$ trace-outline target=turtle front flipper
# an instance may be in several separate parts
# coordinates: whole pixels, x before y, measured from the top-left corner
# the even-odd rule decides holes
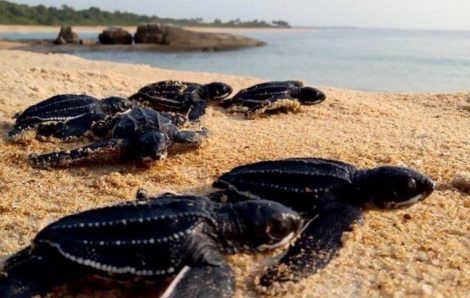
[[[82,276],[81,271],[68,261],[60,257],[56,258],[54,252],[40,247],[33,248],[29,246],[7,259],[0,273],[0,297],[5,298],[29,298],[38,295],[45,295],[54,287],[62,285],[72,279]]]
[[[343,233],[349,229],[353,222],[361,218],[362,208],[350,205],[337,205],[334,208],[322,211],[307,224],[300,237],[282,258],[278,264],[268,269],[265,274],[261,277],[260,282],[262,286],[269,286],[275,282],[298,281],[313,274],[320,269],[325,267],[335,255],[337,250],[342,246],[341,238]]]
[[[300,103],[296,100],[289,96],[283,95],[276,95],[269,98],[250,108],[244,115],[248,118],[254,118],[258,115],[268,112],[276,111],[280,110],[293,111],[298,111],[300,108]]]
[[[44,168],[62,166],[66,166],[72,162],[77,161],[82,161],[91,160],[98,157],[114,155],[122,157],[129,148],[130,144],[128,140],[124,139],[110,139],[110,140],[99,142],[72,150],[55,152],[39,155],[35,154],[31,154],[28,159],[29,163],[32,167]]]
[[[188,260],[188,264],[180,270],[161,298],[166,297],[176,298],[183,297],[228,297],[232,297],[234,292],[235,286],[234,276],[230,267],[216,243],[211,239],[199,233],[195,233],[187,243],[186,248]]]
[[[199,146],[206,137],[207,139],[207,129],[203,128],[202,130],[198,131],[175,131],[173,134],[173,138],[174,142],[178,143],[189,144],[195,146]]]
[[[188,112],[188,120],[191,122],[195,122],[199,120],[199,118],[205,114],[205,112],[207,105],[207,101],[205,100],[198,100],[192,104]]]

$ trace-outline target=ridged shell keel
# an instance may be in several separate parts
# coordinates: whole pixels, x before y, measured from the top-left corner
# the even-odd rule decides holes
[[[151,202],[141,203],[132,203],[92,210],[66,217],[42,230],[35,239],[34,243],[48,245],[59,252],[65,258],[77,264],[88,267],[105,275],[139,276],[144,277],[173,275],[181,266],[185,240],[191,235],[198,224],[206,220],[211,221],[212,217],[202,208],[203,204],[195,203],[193,199],[179,200],[162,198]]]
[[[292,90],[289,86],[267,86],[266,87],[254,89],[249,91],[242,91],[238,93],[238,94],[234,96],[233,100],[239,102],[237,101],[243,102],[243,100],[255,100],[260,101],[268,99],[272,97],[285,98],[291,98]]]
[[[272,161],[265,161],[238,167],[229,172],[222,175],[214,184],[214,186],[220,188],[228,190],[232,195],[253,199],[264,199],[277,201],[300,212],[309,212],[316,208],[322,200],[329,199],[334,199],[345,196],[342,194],[352,193],[351,173],[355,172],[355,167],[347,164],[321,159],[299,159],[301,158]]]
[[[17,118],[16,122],[20,123],[29,119],[34,118],[45,120],[57,121],[69,119],[89,112],[93,110],[95,104],[99,102],[97,98],[85,95],[76,95],[66,94],[64,95],[60,95],[54,96],[28,108]]]

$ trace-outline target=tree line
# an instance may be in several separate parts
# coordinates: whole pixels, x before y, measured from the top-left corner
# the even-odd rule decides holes
[[[59,8],[55,7],[47,7],[43,5],[31,6],[0,0],[0,24],[17,24],[40,25],[118,25],[122,26],[156,22],[169,23],[182,26],[210,26],[237,27],[290,27],[288,22],[281,20],[275,20],[271,22],[260,20],[244,21],[237,19],[224,22],[217,18],[212,22],[207,22],[201,18],[179,19],[163,18],[153,15],[154,16],[141,15],[117,10],[113,12],[104,11],[96,7],[92,7],[82,10],[76,10],[68,5],[63,5]]]

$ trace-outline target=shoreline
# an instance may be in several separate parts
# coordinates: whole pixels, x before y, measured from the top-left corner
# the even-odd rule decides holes
[[[283,28],[248,28],[242,27],[238,28],[222,27],[209,27],[187,26],[181,28],[197,32],[231,33],[232,32],[254,32],[258,31],[263,32],[291,32],[308,31],[317,30],[314,28],[303,27]],[[41,25],[0,25],[0,33],[59,33],[60,25],[49,26]],[[74,31],[78,33],[99,33],[110,26],[72,26]],[[135,32],[137,27],[138,26],[115,26],[120,27],[130,32]]]
[[[50,53],[61,54],[67,54],[81,57],[74,53],[93,52],[148,52],[171,53],[181,53],[195,51],[209,51],[216,52],[218,49],[199,47],[193,47],[189,48],[187,44],[170,46],[168,45],[147,44],[119,45],[103,45],[97,44],[87,39],[85,45],[52,45],[48,42],[39,40],[33,42],[27,41],[18,41],[6,39],[0,39],[0,50],[17,50],[29,52],[46,54]],[[432,96],[444,94],[450,94],[461,95],[470,92],[470,89],[434,90],[435,91],[385,90],[356,89],[346,86],[336,87],[345,90],[353,90],[361,92],[367,92],[380,94],[421,95],[428,95]],[[226,49],[221,49],[220,51],[229,51],[243,49],[246,47],[234,47]],[[255,44],[251,47],[265,46],[265,44]],[[235,75],[237,74],[223,73],[225,75]],[[124,62],[115,62],[119,64]],[[111,60],[106,61],[113,62]]]
[[[66,93],[85,93],[101,98],[109,96],[128,96],[148,83],[169,79],[205,83],[219,80],[228,83],[237,91],[262,81],[258,78],[220,74],[157,69],[150,66],[91,60],[63,54],[41,54],[23,51],[0,50],[0,154],[0,238],[0,256],[8,255],[27,245],[38,230],[64,215],[84,210],[131,200],[137,189],[142,187],[152,193],[172,192],[202,194],[212,191],[211,182],[222,173],[236,166],[256,161],[291,157],[312,156],[341,160],[362,168],[390,164],[410,167],[427,174],[437,183],[437,188],[428,199],[410,208],[388,212],[372,211],[364,213],[364,221],[343,236],[344,244],[339,253],[327,267],[299,283],[287,285],[287,292],[281,297],[371,297],[412,296],[416,297],[465,296],[470,288],[470,253],[468,249],[470,224],[470,196],[453,186],[452,180],[459,175],[470,175],[470,144],[468,140],[470,104],[470,92],[448,93],[375,93],[321,86],[328,97],[322,104],[311,106],[302,106],[300,112],[275,115],[249,120],[213,105],[209,106],[200,124],[210,131],[209,142],[199,149],[169,154],[167,158],[147,166],[132,162],[100,162],[63,169],[45,170],[32,169],[27,163],[29,153],[73,148],[90,142],[86,140],[69,143],[31,139],[20,144],[8,142],[5,137],[13,122],[11,116],[31,105],[55,94]],[[236,280],[236,297],[260,297],[251,280],[260,271],[259,258],[237,255],[229,258]],[[105,290],[84,285],[83,297],[127,296],[125,290]],[[62,287],[50,297],[63,297],[70,293]]]
[[[240,37],[229,39],[223,39],[200,41],[195,42],[191,41],[186,41],[174,42],[168,45],[156,44],[138,44],[124,45],[120,44],[114,45],[110,45],[100,44],[93,40],[84,40],[84,44],[74,44],[56,45],[47,40],[28,40],[24,41],[0,40],[0,49],[20,50],[38,53],[53,53],[72,54],[82,52],[176,52],[205,52],[232,51],[247,48],[267,46],[265,42],[255,39]]]

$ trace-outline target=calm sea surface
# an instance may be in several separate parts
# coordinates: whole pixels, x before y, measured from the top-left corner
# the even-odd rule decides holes
[[[275,80],[294,79],[302,79],[308,83],[373,91],[431,91],[436,92],[470,90],[470,31],[418,31],[379,29],[334,29],[326,30],[295,32],[244,32],[243,35],[263,40],[269,44],[265,47],[225,52],[169,53],[116,52],[92,52],[75,54],[88,59],[104,60],[151,65],[157,67],[170,69],[225,73],[258,77]],[[49,33],[19,34],[0,33],[0,38],[54,38],[57,34]],[[83,38],[95,38],[96,34],[87,33],[79,35]]]

